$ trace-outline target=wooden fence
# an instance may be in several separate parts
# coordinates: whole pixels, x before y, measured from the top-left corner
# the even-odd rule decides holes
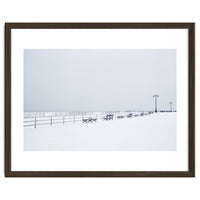
[[[66,124],[82,123],[89,118],[94,120],[87,120],[90,122],[95,122],[101,120],[121,119],[128,118],[144,116],[146,115],[153,114],[152,110],[147,112],[133,113],[128,112],[112,113],[102,113],[83,115],[71,115],[55,116],[37,117],[25,117],[24,120],[24,127],[32,127],[36,128],[39,126],[44,125],[48,125],[52,127],[55,124],[61,124],[65,125]],[[109,115],[113,115],[113,117],[111,118],[105,117]]]

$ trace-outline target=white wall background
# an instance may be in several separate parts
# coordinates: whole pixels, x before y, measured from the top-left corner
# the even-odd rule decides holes
[[[103,0],[99,1],[91,0],[59,0],[55,1],[47,0],[1,0],[0,5],[0,27],[1,31],[0,44],[1,44],[0,53],[1,68],[0,75],[0,91],[1,99],[0,108],[1,112],[0,119],[1,134],[0,143],[1,148],[0,155],[1,160],[0,169],[0,199],[10,200],[17,199],[23,200],[58,199],[60,200],[65,199],[88,199],[86,200],[94,199],[98,200],[107,199],[142,199],[154,200],[189,199],[196,200],[200,199],[200,158],[199,160],[200,150],[199,125],[197,124],[200,119],[200,105],[196,104],[196,178],[4,178],[4,23],[7,22],[196,22],[196,102],[200,100],[199,92],[200,86],[200,71],[198,67],[200,60],[200,41],[198,37],[200,34],[200,16],[198,0],[170,0],[166,1],[154,0],[125,0],[121,1],[113,0]]]

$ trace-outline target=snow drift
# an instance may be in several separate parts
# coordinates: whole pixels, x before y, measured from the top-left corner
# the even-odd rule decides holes
[[[176,112],[170,112],[168,113],[155,113],[150,115],[146,115],[138,117],[119,119],[108,121],[99,121],[92,123],[85,124],[81,123],[64,125],[58,124],[51,127],[49,125],[37,127],[38,128],[28,127],[24,128],[24,151],[65,151],[69,150],[74,151],[74,150],[78,151],[82,150],[87,151],[154,151],[176,151]]]

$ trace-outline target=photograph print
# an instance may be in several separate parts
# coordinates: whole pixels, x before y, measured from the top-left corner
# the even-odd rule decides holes
[[[176,142],[176,115],[177,111],[176,106],[176,49],[24,49],[24,151],[176,151],[177,147]]]

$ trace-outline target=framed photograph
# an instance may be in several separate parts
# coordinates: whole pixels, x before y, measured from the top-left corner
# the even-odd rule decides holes
[[[5,23],[5,177],[12,177],[195,177],[195,42],[195,23],[190,23]]]

